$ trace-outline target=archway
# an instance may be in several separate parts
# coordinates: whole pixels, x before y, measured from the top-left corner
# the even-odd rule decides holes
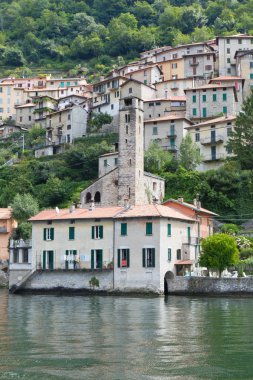
[[[174,279],[174,275],[172,271],[169,271],[165,273],[164,280],[164,295],[168,295],[168,283],[169,281]]]
[[[86,195],[86,200],[85,201],[86,203],[90,203],[92,198],[91,194],[89,191]]]
[[[94,199],[95,203],[100,203],[101,201],[101,197],[100,192],[97,191],[95,194],[95,195]]]

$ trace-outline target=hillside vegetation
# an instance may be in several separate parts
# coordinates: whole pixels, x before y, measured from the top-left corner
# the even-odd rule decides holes
[[[2,72],[13,72],[15,67],[22,67],[15,72],[21,75],[30,74],[30,68],[39,67],[45,69],[73,69],[69,72],[74,75],[84,71],[93,77],[94,69],[100,74],[105,72],[113,65],[121,65],[125,62],[137,57],[141,51],[151,49],[156,46],[180,44],[206,40],[218,35],[241,32],[253,33],[253,0],[219,0],[213,1],[203,0],[91,0],[0,0],[0,59]]]

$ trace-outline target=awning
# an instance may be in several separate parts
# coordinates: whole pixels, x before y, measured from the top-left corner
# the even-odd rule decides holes
[[[191,260],[182,260],[178,261],[174,264],[177,265],[192,265],[193,263],[193,261]]]

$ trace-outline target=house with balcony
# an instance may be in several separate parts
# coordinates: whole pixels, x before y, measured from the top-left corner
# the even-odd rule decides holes
[[[17,222],[13,219],[12,214],[12,209],[10,208],[0,208],[0,265],[6,265],[8,262],[9,256],[8,247],[9,243],[9,239],[13,232],[13,231],[17,226]]]
[[[199,78],[210,79],[214,77],[215,76],[216,66],[216,53],[213,51],[204,51],[202,52],[196,53],[192,53],[184,55],[183,58],[184,64],[183,62],[184,72],[184,78],[199,77]]]
[[[158,83],[154,84],[157,91],[157,97],[160,98],[164,98],[174,96],[185,96],[185,90],[190,88],[199,87],[203,85],[207,84],[207,80],[203,78],[197,77],[194,77],[190,78],[180,78],[168,80]]]
[[[228,158],[233,156],[232,152],[227,145],[235,124],[236,118],[237,117],[229,115],[212,119],[196,124],[186,127],[186,129],[191,136],[193,140],[199,148],[202,158],[202,163],[198,166],[198,170],[203,171],[214,169],[216,169],[224,164],[224,161]]]
[[[177,155],[183,138],[187,133],[185,128],[192,125],[194,123],[188,119],[184,116],[173,114],[168,114],[170,115],[152,119],[148,119],[144,121],[144,136],[145,150],[147,150],[151,142],[155,141],[165,150],[170,151],[173,155]]]
[[[238,103],[238,94],[236,88],[234,84],[210,84],[185,90],[186,98],[186,117],[196,122],[200,122],[217,117],[224,115],[235,115],[239,112]]]
[[[167,116],[171,114],[171,113],[176,115],[183,116],[185,115],[186,107],[186,99],[185,95],[183,96],[170,96],[166,98],[156,98],[152,99],[144,100],[144,120],[152,119]]]

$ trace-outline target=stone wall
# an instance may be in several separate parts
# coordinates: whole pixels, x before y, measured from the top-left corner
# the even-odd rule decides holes
[[[168,294],[211,294],[243,294],[253,294],[253,277],[243,278],[220,278],[198,277],[176,277],[175,279],[171,279],[167,280],[168,288]]]
[[[4,272],[0,270],[0,288],[5,287],[7,287],[8,283],[8,275]]]
[[[99,281],[99,287],[95,287],[95,291],[107,291],[113,288],[113,270],[107,270],[102,272],[98,271],[89,271],[85,272],[83,271],[67,272],[63,271],[43,272],[39,272],[35,274],[32,278],[25,283],[24,288],[26,290],[34,291],[39,290],[52,290],[56,289],[71,290],[90,290],[91,288],[89,282],[92,277],[96,277]]]

